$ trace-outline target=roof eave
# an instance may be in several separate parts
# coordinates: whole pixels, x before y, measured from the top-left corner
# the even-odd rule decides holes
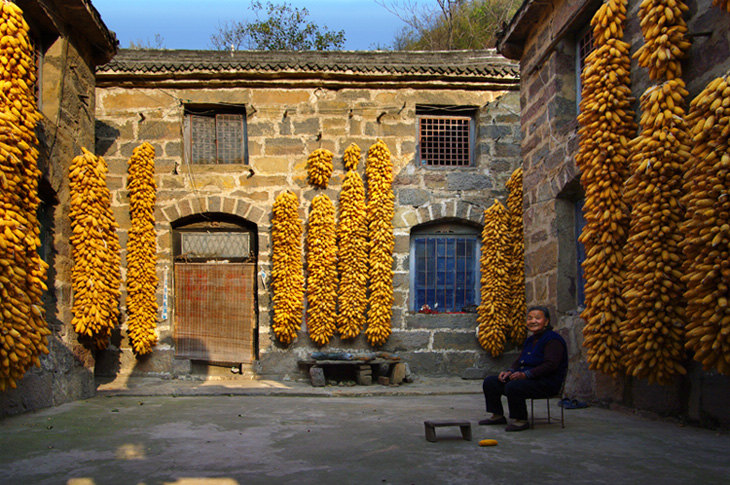
[[[524,43],[533,26],[540,21],[542,11],[553,3],[551,0],[525,0],[510,21],[497,35],[496,47],[497,51],[506,58],[519,61],[522,56],[524,48]]]

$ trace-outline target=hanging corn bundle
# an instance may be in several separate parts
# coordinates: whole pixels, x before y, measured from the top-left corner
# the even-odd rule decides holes
[[[41,297],[46,288],[45,282],[47,265],[38,255],[40,229],[37,214],[40,201],[38,194],[38,181],[40,174],[37,164],[38,153],[35,126],[41,117],[36,107],[33,89],[36,80],[32,50],[28,36],[28,26],[19,7],[3,0],[0,4],[3,37],[0,46],[2,88],[0,92],[0,201],[0,316],[0,391],[15,387],[31,365],[40,366],[39,354],[48,353],[47,337],[50,333],[43,314]]]
[[[368,233],[368,275],[370,279],[368,303],[367,326],[365,333],[371,346],[382,346],[391,335],[391,326],[393,298],[393,261],[394,239],[393,229],[394,205],[394,196],[392,187],[393,175],[393,168],[390,151],[381,139],[368,149],[366,164],[367,188],[368,192],[367,209]]]
[[[523,214],[523,171],[521,167],[514,171],[506,185],[509,192],[507,202],[507,207],[509,215],[508,222],[509,243],[508,244],[510,253],[509,258],[510,269],[508,275],[510,280],[509,289],[510,296],[509,301],[510,315],[508,320],[509,338],[515,345],[522,345],[527,335],[527,331],[525,323],[526,308],[525,291],[524,249]]]
[[[156,199],[156,185],[154,179],[154,148],[148,143],[144,143],[134,149],[128,164],[128,186],[130,202],[131,225],[127,247],[127,297],[126,304],[128,317],[127,321],[128,331],[134,352],[139,355],[149,354],[157,342],[156,328],[157,316],[157,305],[156,292],[158,281],[156,272],[157,250],[154,214]]]
[[[333,157],[333,153],[326,149],[317,149],[309,155],[307,162],[308,180],[311,185],[321,188],[326,188],[333,171],[333,165],[332,161]]]
[[[337,258],[335,216],[334,205],[327,195],[322,194],[315,197],[312,202],[306,239],[307,247],[307,324],[310,339],[319,346],[327,344],[336,331],[336,308]]]
[[[633,55],[640,66],[648,69],[650,80],[669,80],[681,77],[681,61],[692,44],[686,38],[687,26],[682,16],[688,9],[687,5],[681,0],[642,0],[639,11],[640,24],[645,42]]]
[[[686,218],[682,228],[683,236],[682,247],[685,258],[684,277],[687,305],[686,315],[687,321],[686,348],[694,353],[694,359],[701,363],[705,370],[715,369],[723,374],[730,375],[730,290],[730,156],[730,74],[712,81],[691,103],[687,121],[692,139],[692,150],[687,166],[684,188],[685,192]]]
[[[365,324],[367,303],[366,295],[367,285],[367,222],[365,212],[365,191],[362,179],[356,170],[360,157],[360,148],[355,144],[351,144],[344,153],[344,162],[348,171],[345,177],[340,195],[339,210],[339,221],[337,226],[339,283],[337,325],[341,338],[350,339],[360,334]]]
[[[72,250],[73,266],[71,276],[73,296],[72,313],[72,324],[77,334],[93,340],[96,348],[105,348],[113,330],[118,324],[121,277],[120,268],[121,260],[119,239],[116,231],[119,227],[114,219],[111,207],[111,195],[106,183],[107,165],[103,158],[96,156],[82,147],[83,154],[74,158],[69,168],[70,214],[72,234],[69,240]]]
[[[636,131],[631,106],[629,43],[623,42],[623,23],[626,17],[626,0],[609,0],[601,6],[592,20],[595,48],[587,58],[582,77],[583,88],[578,119],[580,139],[576,162],[581,172],[581,182],[585,192],[584,212],[586,224],[579,240],[585,245],[587,258],[583,264],[585,279],[585,309],[581,315],[586,322],[584,334],[590,368],[611,375],[617,375],[621,367],[620,326],[625,314],[625,307],[621,294],[623,286],[622,263],[622,248],[625,243],[628,223],[628,209],[620,195],[628,169],[628,143]]]
[[[632,174],[625,184],[624,199],[631,207],[631,222],[624,256],[628,262],[623,297],[627,307],[626,318],[621,330],[626,355],[624,362],[628,374],[662,384],[670,383],[674,376],[686,373],[682,363],[684,359],[684,307],[683,296],[684,286],[681,281],[682,256],[679,244],[681,240],[680,225],[685,212],[680,204],[684,166],[688,155],[687,133],[684,121],[683,97],[687,95],[682,79],[673,79],[647,90],[641,98],[641,134],[632,141],[630,165]]]
[[[301,326],[303,306],[304,288],[303,266],[301,256],[301,249],[302,227],[298,214],[299,201],[294,193],[287,191],[281,193],[277,196],[273,206],[272,231],[272,244],[273,248],[272,267],[273,308],[274,312],[272,330],[277,339],[284,344],[288,344],[294,341]]]
[[[499,201],[495,200],[494,204],[484,211],[484,227],[482,231],[482,242],[480,262],[481,276],[481,301],[478,307],[477,326],[477,337],[480,345],[495,358],[503,354],[512,313],[510,297],[510,265],[511,249],[509,245],[509,224],[510,214]],[[524,327],[524,314],[520,319]]]

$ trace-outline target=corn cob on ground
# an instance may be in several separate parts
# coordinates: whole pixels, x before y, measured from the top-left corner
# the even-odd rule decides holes
[[[69,169],[70,211],[72,234],[69,241],[71,245],[73,258],[72,279],[73,300],[72,309],[73,314],[72,323],[77,334],[83,338],[93,339],[96,348],[106,348],[113,329],[118,325],[121,276],[121,260],[119,239],[116,231],[119,227],[114,218],[111,208],[111,195],[106,183],[107,165],[103,158],[96,156],[82,147],[83,154],[74,158]]]
[[[332,161],[333,157],[333,153],[326,149],[317,149],[310,154],[307,161],[308,180],[311,185],[321,188],[326,188],[333,171],[333,165]]]
[[[512,250],[509,246],[509,213],[499,201],[495,200],[492,206],[484,211],[484,225],[482,233],[482,242],[480,262],[481,274],[481,302],[478,308],[477,323],[477,338],[481,346],[495,358],[503,354],[510,323],[511,312],[509,263]],[[524,315],[521,319],[524,327]]]
[[[314,343],[321,346],[327,344],[336,331],[336,308],[337,260],[335,213],[334,205],[327,195],[321,194],[312,200],[306,239],[307,245],[307,326],[310,338]]]
[[[31,365],[40,366],[39,354],[48,353],[47,336],[51,333],[44,318],[41,296],[47,288],[45,284],[47,265],[38,255],[40,228],[36,214],[40,203],[38,195],[38,180],[41,174],[37,166],[38,149],[35,127],[41,116],[36,107],[33,87],[36,81],[32,47],[28,36],[28,26],[20,9],[12,3],[3,0],[0,4],[0,57],[3,61],[0,65],[1,80],[0,105],[0,393],[8,388],[14,388]]]
[[[585,191],[584,211],[586,224],[579,239],[586,247],[586,259],[583,265],[585,277],[585,309],[581,315],[586,322],[584,334],[590,368],[614,376],[621,371],[620,325],[625,315],[625,306],[621,294],[624,282],[622,249],[626,239],[628,224],[628,208],[621,198],[621,190],[628,171],[628,142],[634,137],[636,129],[631,108],[630,68],[629,45],[621,40],[626,13],[626,0],[609,0],[601,6],[591,21],[594,37],[594,50],[588,55],[582,76],[583,88],[579,117],[579,149],[575,160],[581,172],[581,183]]]
[[[289,344],[296,339],[301,326],[303,308],[304,286],[303,267],[301,253],[302,226],[298,214],[299,201],[295,193],[287,191],[279,194],[276,198],[273,208],[272,231],[272,275],[273,307],[274,313],[272,329],[277,339],[284,344]]]
[[[686,123],[690,129],[692,149],[686,169],[683,203],[686,207],[686,216],[682,228],[683,237],[682,248],[685,257],[684,276],[687,320],[686,347],[702,365],[705,370],[715,369],[724,375],[730,375],[730,291],[730,157],[730,74],[714,79],[691,103]]]
[[[383,140],[379,140],[369,148],[366,161],[367,192],[368,248],[368,262],[369,288],[366,336],[371,346],[381,346],[386,342],[392,331],[391,326],[393,298],[393,261],[394,239],[393,229],[394,205],[394,196],[392,187],[393,169],[390,152]]]
[[[509,255],[509,304],[510,314],[508,320],[508,337],[516,346],[521,346],[527,335],[527,329],[525,324],[526,306],[525,287],[524,254],[523,207],[523,171],[521,167],[514,171],[506,185],[509,192],[507,203],[507,207],[509,215],[508,222],[509,240],[508,245],[510,254]]]
[[[367,297],[367,222],[365,210],[365,189],[362,179],[356,170],[361,151],[357,145],[353,144],[345,151],[344,162],[348,170],[343,183],[339,204],[339,219],[337,228],[338,248],[338,264],[339,276],[337,326],[340,336],[345,339],[352,339],[361,333],[366,321]]]
[[[150,353],[157,342],[156,326],[157,322],[157,305],[156,292],[158,281],[156,270],[157,256],[157,248],[154,213],[156,200],[156,185],[154,179],[154,148],[148,143],[144,143],[134,149],[128,164],[128,186],[130,202],[131,226],[129,233],[127,248],[127,273],[126,277],[127,295],[126,301],[128,334],[135,354],[142,355]]]

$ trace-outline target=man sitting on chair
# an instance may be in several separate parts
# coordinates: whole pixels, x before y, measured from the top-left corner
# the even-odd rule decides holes
[[[526,340],[521,353],[509,369],[501,372],[496,376],[489,376],[484,379],[483,386],[487,411],[491,416],[478,422],[482,425],[507,424],[501,400],[502,394],[507,397],[511,423],[506,427],[506,431],[520,431],[529,429],[526,401],[529,398],[546,398],[556,395],[560,390],[567,371],[568,356],[566,343],[562,337],[554,331],[550,325],[549,309],[541,306],[533,306],[528,309],[526,323],[528,330],[531,334]]]

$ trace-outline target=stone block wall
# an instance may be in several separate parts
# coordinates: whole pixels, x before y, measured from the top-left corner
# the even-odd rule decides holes
[[[700,410],[698,403],[710,400],[708,389],[718,390],[720,380],[727,389],[730,384],[729,378],[704,374],[696,369],[668,389],[627,378],[612,379],[588,370],[582,343],[582,322],[577,298],[576,257],[575,201],[580,198],[579,175],[574,159],[578,146],[577,126],[575,35],[586,26],[600,2],[556,0],[549,9],[544,9],[525,39],[521,63],[521,110],[522,156],[524,165],[526,294],[528,304],[546,304],[557,317],[557,327],[569,344],[570,364],[566,395],[628,405],[662,414],[687,414],[690,419],[707,422],[728,422],[728,413],[718,413],[716,408]],[[730,66],[730,48],[728,44],[728,14],[713,6],[710,0],[688,1],[690,9],[686,16],[693,44],[683,68],[690,95],[688,101],[698,94],[711,79],[725,73]],[[625,40],[630,43],[632,53],[643,43],[637,17],[640,2],[630,0]],[[647,72],[632,61],[632,90],[637,100],[650,83]],[[564,35],[556,40],[557,32]],[[703,384],[712,380],[713,386]]]
[[[148,359],[136,359],[131,353],[124,326],[114,346],[99,359],[98,374],[171,375],[191,373],[191,362],[175,359],[172,332],[175,318],[172,273],[171,223],[189,215],[213,212],[238,215],[256,225],[258,237],[257,273],[271,274],[271,211],[275,197],[283,190],[292,190],[299,196],[301,221],[306,221],[313,196],[324,192],[336,203],[344,175],[343,154],[349,143],[358,143],[364,154],[358,170],[363,176],[366,150],[380,137],[391,150],[394,167],[395,217],[395,300],[392,337],[382,350],[405,355],[414,372],[434,375],[457,374],[485,359],[474,335],[477,315],[411,315],[408,310],[409,235],[415,225],[438,220],[458,220],[480,226],[484,209],[496,198],[506,198],[505,182],[519,165],[518,93],[438,89],[389,89],[377,86],[367,89],[328,89],[309,87],[286,89],[249,88],[207,89],[203,83],[197,88],[163,89],[136,87],[105,87],[97,90],[97,151],[110,165],[109,181],[123,248],[129,228],[126,164],[133,148],[146,140],[155,147],[158,202],[155,214],[158,237],[158,302],[162,302],[164,271],[169,271],[170,318],[158,323],[160,342]],[[247,118],[249,165],[190,165],[184,157],[183,118],[185,104],[244,104]],[[476,107],[475,165],[453,169],[421,167],[415,163],[417,132],[416,105],[452,105]],[[251,369],[267,375],[300,376],[296,361],[316,350],[303,327],[295,344],[284,347],[274,340],[270,327],[272,317],[270,287],[258,279],[258,365]],[[314,189],[307,184],[306,157],[317,148],[327,148],[335,154],[333,175],[326,190]],[[372,351],[362,335],[353,341],[342,342],[336,337],[323,350]]]

